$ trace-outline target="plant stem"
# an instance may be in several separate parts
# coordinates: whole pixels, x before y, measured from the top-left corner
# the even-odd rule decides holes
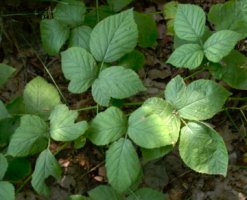
[[[70,144],[69,143],[65,143],[59,147],[58,148],[54,154],[55,157],[58,153],[59,153],[66,148],[68,148],[66,147]]]
[[[240,132],[238,127],[232,118],[228,111],[229,110],[225,110],[227,116],[237,131]]]
[[[91,106],[83,108],[78,109],[74,110],[79,112],[82,111],[92,110],[97,109],[97,105],[93,106]]]
[[[231,100],[236,101],[234,100],[238,101],[236,100],[243,101],[247,101],[247,97],[229,97],[228,100]]]
[[[204,68],[203,68],[199,70],[184,78],[184,80],[186,80],[192,77],[193,77],[198,74],[204,71]]]
[[[31,180],[32,176],[32,174],[30,174],[24,181],[16,191],[16,195],[17,194],[23,189],[23,186],[24,188],[26,184]]]

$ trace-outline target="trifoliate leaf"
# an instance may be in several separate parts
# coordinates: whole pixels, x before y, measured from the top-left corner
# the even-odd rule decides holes
[[[0,87],[4,85],[11,76],[16,70],[16,69],[8,65],[1,63],[0,66]]]
[[[39,115],[41,117],[45,119],[47,119],[51,111],[54,107],[60,103],[60,97],[58,92],[55,87],[51,84],[49,84],[46,80],[41,77],[37,77],[30,81],[26,86],[24,90],[24,94],[23,95],[25,107],[27,112],[31,114]]]
[[[15,200],[15,190],[14,186],[10,183],[5,181],[0,181],[0,199],[3,200]]]
[[[178,6],[174,24],[174,27],[176,35],[180,38],[189,41],[199,41],[203,35],[205,30],[205,26],[206,18],[205,14],[202,8],[198,6],[189,4],[179,4]]]
[[[11,117],[10,116],[10,113],[9,115],[8,111],[5,106],[3,102],[0,100],[0,120],[7,118]]]
[[[101,185],[93,189],[88,192],[89,194],[90,199],[95,200],[123,200],[123,199],[120,194],[117,193],[112,187],[104,185]]]
[[[61,48],[65,43],[65,42],[69,37],[69,28],[60,22],[54,19],[45,19],[41,21],[40,26],[41,37],[42,45],[44,49],[48,54],[52,56],[58,54]]]
[[[32,175],[32,179],[31,183],[34,189],[40,194],[46,196],[48,196],[50,191],[49,187],[46,185],[45,181],[49,176],[53,176],[57,181],[60,179],[61,175],[61,169],[57,161],[50,151],[47,149],[46,149],[40,154],[36,162],[34,171]]]
[[[216,113],[220,112],[226,100],[231,93],[215,82],[211,80],[207,80],[201,79],[195,81],[186,86],[183,80],[180,76],[177,76],[171,80],[168,84],[165,91],[165,97],[168,102],[175,107],[178,113],[179,113],[180,117],[191,120],[205,120],[213,117]]]
[[[123,192],[125,191],[136,181],[141,170],[141,167],[139,161],[138,156],[133,145],[132,144],[128,139],[121,138],[116,142],[111,145],[109,149],[106,153],[106,167],[108,180],[111,185],[115,189],[119,192]]]
[[[4,155],[1,153],[0,154],[0,180],[2,180],[7,170],[8,166],[8,162]]]
[[[97,76],[97,65],[92,55],[84,49],[82,48],[76,47],[72,47],[61,53],[62,59],[62,69],[65,77],[71,81],[69,84],[68,88],[70,92],[75,93],[81,93],[86,91],[93,83]]]
[[[103,106],[108,106],[110,101],[110,97],[114,98],[119,99],[127,98],[138,93],[138,92],[146,90],[138,76],[133,70],[124,68],[125,67],[118,66],[114,66],[106,69],[100,72],[99,76],[95,81],[93,84],[92,89],[92,94],[95,101],[99,104]]]
[[[194,69],[198,67],[201,63],[203,59],[204,55],[204,54],[203,50],[201,46],[197,44],[184,44],[176,49],[171,55],[167,61],[167,63],[169,63],[177,67],[184,67],[190,69]]]
[[[223,140],[219,134],[214,130],[206,124],[193,122],[189,122],[186,126],[182,128],[180,136],[179,149],[180,154],[182,159],[185,163],[189,167],[194,170],[201,173],[214,174],[220,174],[226,177],[228,162],[228,155],[226,147]]]
[[[133,1],[134,0],[107,0],[107,2],[112,9],[113,10],[116,12],[120,11],[121,10]]]
[[[69,46],[72,47],[80,47],[85,49],[89,51],[89,42],[90,36],[92,29],[90,27],[86,26],[80,26],[71,30],[71,33],[69,41]]]
[[[67,106],[63,104],[59,105],[57,105],[52,112],[49,118],[50,122],[50,134],[52,138],[53,139],[57,141],[71,141],[76,139],[80,136],[86,131],[87,127],[87,122],[83,121],[75,123],[74,122],[78,115],[77,111],[75,111],[69,110]]]
[[[130,9],[120,13],[106,18],[97,24],[93,30],[91,34],[90,41],[90,50],[97,61],[112,62],[117,60],[125,54],[131,52],[137,44],[138,32],[137,27],[135,23],[132,9]]]
[[[21,117],[21,121],[20,125],[16,130],[14,134],[13,134],[8,147],[8,154],[13,156],[16,157],[22,157],[35,154],[40,152],[47,147],[49,135],[48,134],[48,127],[44,120],[37,116],[33,115],[23,115],[25,116]]]
[[[139,36],[138,37],[138,45],[142,47],[152,47],[156,41],[157,37],[158,37],[158,33],[156,24],[152,16],[153,15],[142,14],[144,13],[135,12],[134,15],[135,21],[137,25],[138,29]]]
[[[129,118],[129,122],[128,133],[129,137],[138,145],[144,148],[150,149],[157,148],[168,145],[171,145],[176,143],[178,139],[180,127],[180,120],[174,112],[175,109],[168,103],[162,99],[154,97],[146,100],[142,106],[131,114]]]
[[[82,1],[74,0],[61,0],[63,1],[59,1],[59,2],[56,6],[53,11],[53,15],[56,20],[58,20],[64,24],[69,26],[72,27],[78,26],[82,24],[84,20],[84,16],[86,12],[86,8],[83,2]]]
[[[106,110],[105,111],[98,114],[96,116],[92,121],[90,124],[90,127],[87,136],[94,144],[99,145],[106,145],[118,139],[127,132],[127,119],[123,112],[119,109],[115,107],[111,107]]]
[[[158,191],[154,190],[150,188],[141,188],[139,189],[129,196],[128,195],[127,200],[134,200],[138,199],[143,200],[165,200],[166,198],[166,196],[162,193]]]
[[[231,52],[238,41],[239,39],[240,41],[241,35],[238,33],[233,31],[227,30],[221,30],[223,31],[219,31],[210,36],[204,44],[204,49],[205,55],[207,58],[209,60],[213,62],[219,62],[220,60]]]

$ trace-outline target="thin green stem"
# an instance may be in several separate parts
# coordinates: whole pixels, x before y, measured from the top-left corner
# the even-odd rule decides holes
[[[70,143],[65,143],[59,147],[58,148],[54,154],[54,156],[55,156],[63,150],[67,148],[69,144]]]
[[[193,77],[198,74],[204,71],[204,68],[203,68],[199,70],[184,78],[184,80],[187,80],[191,78],[192,77]]]
[[[97,18],[97,22],[99,22],[99,4],[98,0],[96,0],[96,12]]]
[[[32,174],[30,174],[22,183],[16,191],[16,194],[18,194],[26,185],[32,178]]]
[[[53,77],[49,71],[45,64],[38,54],[34,49],[30,43],[24,38],[26,37],[23,37],[23,38],[33,51],[40,62],[51,79],[53,83],[58,91],[64,102],[65,103],[67,104],[67,100],[66,99],[62,93],[60,89],[56,83]]]
[[[155,12],[144,13],[142,14],[149,15],[154,15],[159,14],[163,14],[163,12],[161,11],[157,11]]]
[[[235,101],[247,101],[247,97],[229,97],[228,100],[231,101],[231,100],[233,101],[237,100]]]
[[[232,118],[228,111],[229,110],[225,110],[225,112],[227,116],[237,131],[240,132],[238,127],[235,122]]]
[[[246,123],[247,123],[247,118],[242,109],[240,109],[240,113],[241,113]]]
[[[92,110],[97,109],[97,105],[93,106],[91,106],[83,108],[78,109],[74,110],[79,112],[82,111]]]

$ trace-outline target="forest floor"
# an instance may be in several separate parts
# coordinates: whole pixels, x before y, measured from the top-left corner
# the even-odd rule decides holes
[[[224,112],[220,113],[208,122],[214,124],[215,128],[221,135],[226,143],[229,155],[229,167],[227,177],[198,174],[185,166],[179,157],[178,150],[174,149],[171,153],[161,159],[150,162],[144,166],[144,179],[142,184],[149,187],[157,189],[167,194],[170,200],[242,200],[247,199],[247,140],[246,125],[241,122],[240,114],[238,111]],[[89,106],[94,104],[90,93],[87,92],[79,95],[75,95],[68,92],[67,87],[68,83],[65,79],[61,71],[60,56],[50,57],[41,48],[39,28],[39,23],[42,18],[43,13],[49,9],[51,4],[48,2],[12,0],[11,1],[1,0],[0,5],[0,33],[2,38],[0,38],[0,61],[10,65],[16,68],[16,73],[0,91],[0,99],[6,103],[15,97],[22,95],[24,88],[28,81],[37,76],[41,76],[51,82],[51,79],[44,69],[43,64],[47,67],[67,100],[70,108],[76,109]],[[104,164],[104,149],[97,148],[88,142],[83,149],[76,150],[69,146],[56,156],[63,169],[63,175],[62,179],[58,184],[51,180],[49,183],[52,191],[49,200],[65,200],[69,194],[84,194],[91,189],[98,185],[107,183]],[[180,73],[184,77],[188,76],[193,72],[183,69],[176,69],[164,63],[171,53],[173,48],[172,37],[167,35],[165,21],[161,13],[153,16],[156,21],[159,34],[156,45],[152,48],[144,49],[139,49],[145,54],[145,66],[138,72],[141,78],[148,89],[146,93],[141,96],[130,98],[132,102],[145,100],[149,97],[154,96],[161,93],[170,79]],[[152,12],[161,11],[165,1],[163,0],[147,1],[137,1],[133,5],[136,10],[144,12]],[[17,195],[17,200],[24,200],[45,199],[36,194],[28,182]],[[220,2],[216,0],[199,0],[195,1],[189,0],[184,2],[200,5],[207,11],[212,4]],[[95,111],[85,111],[80,113],[80,117],[84,119],[89,119],[95,115]],[[208,77],[207,72],[196,75],[194,79]],[[226,104],[237,106],[241,106],[243,102],[234,101]],[[235,96],[243,96],[243,92],[233,90]],[[53,147],[57,148],[58,144],[54,142]]]

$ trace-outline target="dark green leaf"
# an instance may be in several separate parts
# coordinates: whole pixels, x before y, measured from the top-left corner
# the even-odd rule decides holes
[[[90,27],[86,26],[80,26],[71,30],[71,33],[69,41],[69,46],[72,47],[80,47],[85,49],[89,51],[89,42],[90,36],[92,29]]]
[[[120,11],[121,10],[133,1],[134,0],[107,0],[107,2],[112,9],[113,10],[116,12]]]
[[[0,180],[2,180],[8,168],[8,162],[4,155],[1,153],[0,154]]]
[[[120,197],[122,196],[116,192],[112,187],[108,186],[100,185],[102,186],[99,186],[93,189],[88,192],[91,199],[94,200],[122,200],[124,199]]]
[[[166,196],[162,193],[158,191],[154,190],[150,188],[142,188],[140,189],[139,189],[129,196],[128,195],[127,200],[138,200],[136,199],[145,200],[165,200],[166,198]]]
[[[0,87],[4,85],[11,76],[16,70],[16,69],[8,65],[1,63],[0,64]]]

